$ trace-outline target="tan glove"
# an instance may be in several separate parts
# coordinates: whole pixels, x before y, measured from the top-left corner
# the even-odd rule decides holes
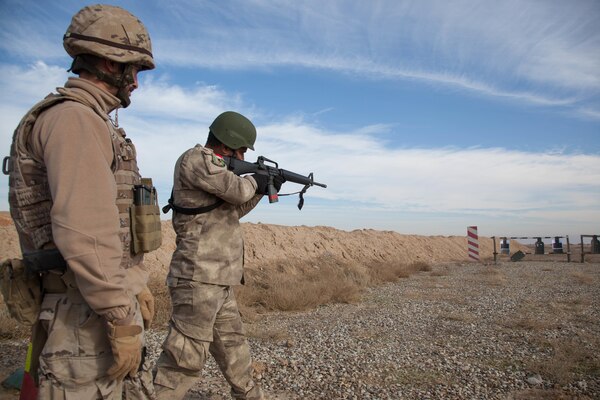
[[[108,377],[113,380],[123,380],[127,375],[134,377],[138,370],[141,360],[141,354],[142,350],[141,337],[142,328],[137,325],[114,325],[108,321],[108,335],[114,358],[114,363],[107,372]]]
[[[144,329],[149,329],[153,320],[155,313],[154,297],[146,285],[143,290],[137,295],[137,299],[139,304],[144,324]]]

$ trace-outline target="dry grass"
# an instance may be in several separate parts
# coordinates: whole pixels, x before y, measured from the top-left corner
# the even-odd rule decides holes
[[[561,384],[566,384],[577,380],[581,376],[600,376],[600,360],[595,349],[600,348],[600,339],[595,335],[582,331],[569,338],[556,338],[548,339],[547,332],[558,331],[563,324],[571,324],[578,320],[578,313],[583,313],[585,307],[590,305],[589,301],[574,298],[545,304],[524,303],[512,320],[502,322],[503,326],[509,329],[515,329],[526,330],[532,333],[532,344],[541,349],[542,358],[533,359],[525,365],[526,370],[540,374],[545,380]],[[516,399],[530,398],[534,399],[559,398],[564,397],[543,397],[551,394],[545,390],[537,392],[520,392]],[[555,315],[559,317],[554,320],[536,317],[537,311],[542,308],[546,310],[540,315]],[[586,319],[585,323],[595,323]],[[559,391],[553,395],[560,395]]]
[[[483,269],[477,274],[486,285],[494,287],[501,287],[507,285],[507,279],[504,273],[500,270],[496,268],[488,267]]]
[[[591,285],[595,283],[595,280],[593,276],[586,273],[584,272],[578,271],[572,273],[571,276],[574,280],[580,284],[585,285]]]
[[[507,321],[505,321],[502,325],[507,328],[512,329],[520,329],[530,331],[534,331],[538,332],[552,328],[552,323],[546,320],[537,318],[527,315],[522,315],[524,316],[519,316],[514,319]]]
[[[539,373],[542,377],[551,381],[561,384],[565,384],[574,380],[581,375],[587,375],[598,376],[600,373],[600,360],[596,355],[596,350],[600,344],[600,339],[593,337],[587,337],[575,337],[569,340],[561,340],[555,339],[550,341],[540,339],[540,345],[549,349],[551,356],[547,359],[533,361],[527,366],[531,371]]]
[[[399,385],[409,385],[423,388],[439,386],[450,386],[452,383],[451,378],[438,371],[434,371],[427,369],[414,368],[414,367],[398,369],[395,365],[391,365],[388,373],[381,376],[374,376],[366,380],[381,385],[388,385],[392,384]]]
[[[591,400],[591,398],[587,396],[575,397],[571,394],[566,393],[559,389],[527,389],[516,392],[512,394],[507,398],[510,400]]]
[[[301,260],[292,260],[261,271],[246,270],[246,285],[234,288],[242,317],[246,322],[250,322],[266,311],[303,311],[313,309],[321,305],[332,303],[355,303],[359,301],[365,288],[389,282],[394,282],[418,272],[431,270],[431,266],[423,261],[407,265],[400,262],[389,262],[373,263],[367,266],[352,262],[341,264],[333,257],[324,256],[307,263]],[[147,284],[155,297],[156,314],[153,323],[152,328],[163,328],[167,326],[171,310],[170,297],[164,279],[155,278]],[[20,325],[4,313],[0,315],[0,339],[24,338],[30,335],[29,329]]]
[[[549,319],[547,315],[556,315],[556,313],[549,312],[548,310],[552,310],[551,303],[540,303],[524,300],[515,311],[515,312],[498,323],[499,325],[511,330],[524,330],[537,333],[541,333],[547,330],[557,328],[560,323],[553,319]]]
[[[467,312],[461,311],[453,311],[446,314],[440,315],[440,318],[451,321],[461,322],[468,323],[472,322],[476,320],[476,317],[472,314]]]
[[[20,339],[30,337],[31,333],[31,328],[18,323],[15,319],[11,318],[5,305],[3,301],[0,301],[0,340],[13,339]]]
[[[258,329],[252,324],[245,324],[246,335],[249,337],[269,341],[273,341],[277,342],[286,341],[286,343],[290,341],[291,337],[288,331],[283,329],[263,329],[265,328]]]
[[[243,315],[251,316],[253,310],[257,312],[268,311],[302,311],[316,308],[320,305],[331,303],[355,303],[360,300],[362,291],[367,287],[389,282],[394,282],[417,272],[432,269],[427,263],[416,263],[408,265],[397,263],[376,263],[366,266],[351,262],[340,264],[338,260],[326,256],[317,259],[308,264],[300,260],[290,261],[283,265],[279,265],[274,268],[267,268],[268,272],[264,271],[248,271],[246,285],[236,288],[236,295]]]
[[[164,280],[156,278],[150,280],[148,283],[148,287],[153,294],[155,299],[155,315],[152,327],[155,328],[159,328],[166,327],[170,318],[171,310],[171,305],[169,292]]]

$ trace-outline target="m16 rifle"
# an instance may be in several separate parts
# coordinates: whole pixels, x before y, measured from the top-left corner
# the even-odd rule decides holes
[[[299,198],[298,209],[302,209],[304,202],[303,194],[312,186],[326,187],[328,185],[314,181],[312,172],[307,176],[302,175],[284,169],[280,169],[276,162],[259,155],[255,163],[244,161],[231,157],[223,157],[225,163],[229,169],[237,175],[252,174],[268,175],[268,180],[267,193],[270,203],[278,202],[278,196],[283,196],[295,194],[299,194]],[[297,192],[285,194],[278,194],[274,184],[274,180],[277,175],[287,181],[304,185],[303,189]]]

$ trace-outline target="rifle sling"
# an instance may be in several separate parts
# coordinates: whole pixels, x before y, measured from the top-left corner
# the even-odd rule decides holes
[[[67,263],[58,249],[52,249],[38,250],[26,253],[23,254],[23,260],[26,267],[30,272],[42,272],[56,269],[63,271],[67,269]]]
[[[224,200],[219,198],[216,202],[210,205],[193,208],[182,207],[174,204],[173,199],[173,190],[171,196],[168,201],[168,204],[162,208],[163,213],[168,213],[168,211],[172,209],[175,212],[186,215],[194,215],[206,213],[211,211],[217,208],[223,204]]]

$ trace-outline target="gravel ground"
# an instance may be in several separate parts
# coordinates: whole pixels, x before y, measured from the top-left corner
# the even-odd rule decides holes
[[[600,399],[600,265],[556,262],[506,262],[495,265],[470,264],[434,266],[432,271],[418,274],[397,283],[369,290],[361,303],[325,306],[311,312],[270,314],[247,326],[257,379],[271,399]],[[210,359],[201,380],[185,399],[207,400],[229,399],[229,389]],[[0,365],[5,366],[12,357],[25,357],[23,343],[5,342],[0,345]],[[149,336],[152,357],[158,356],[165,331],[153,330]]]

